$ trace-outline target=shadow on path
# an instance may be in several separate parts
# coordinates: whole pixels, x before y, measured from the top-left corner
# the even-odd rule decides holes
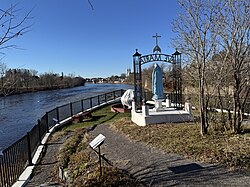
[[[140,142],[132,141],[128,139],[124,136],[110,129],[108,125],[98,125],[94,130],[90,132],[91,138],[93,138],[101,133],[106,137],[105,141],[101,148],[107,159],[113,162],[116,167],[127,171],[134,177],[148,186],[250,186],[250,175],[245,175],[230,171],[219,165],[217,165],[202,163],[187,159],[177,154],[167,154],[159,150]]]

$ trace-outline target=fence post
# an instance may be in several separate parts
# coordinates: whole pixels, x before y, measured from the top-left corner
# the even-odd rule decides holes
[[[58,123],[60,121],[59,116],[59,109],[60,108],[56,107],[56,111]]]
[[[49,125],[48,112],[46,112],[46,129],[48,133],[49,131]]]
[[[81,106],[82,112],[84,111],[83,100],[82,98],[81,102]]]
[[[18,171],[19,169],[19,159],[21,158],[17,157],[16,158],[17,153],[17,149],[13,149],[12,152],[13,158],[13,162],[15,166],[14,167],[14,176],[17,177],[18,177],[19,173]]]
[[[9,149],[6,153],[7,159],[8,157],[8,162],[12,164],[8,165],[10,166],[9,169],[10,179],[11,183],[13,183],[15,179],[14,174],[15,176],[13,165],[12,167],[13,161],[13,152],[12,154],[13,150],[14,149]]]
[[[113,97],[114,101],[116,97],[115,95],[115,91],[113,91]]]
[[[27,132],[27,139],[28,153],[28,165],[31,166],[33,165],[32,162],[31,150],[30,139],[30,134],[31,133]]]
[[[38,128],[39,144],[40,145],[42,140],[41,137],[42,137],[41,134],[41,122],[38,118],[37,122]]]
[[[71,116],[73,116],[73,105],[74,104],[70,103],[70,108]]]
[[[90,108],[92,108],[92,97],[90,97]]]
[[[0,180],[1,184],[0,182],[1,186],[4,186],[4,180],[3,173],[4,173],[2,165],[3,161],[2,160],[2,156],[4,155],[0,155]]]
[[[98,94],[98,105],[100,105],[100,98]]]
[[[4,178],[3,176],[4,180],[4,184],[7,186],[10,185],[11,182],[10,179],[9,166],[7,161],[6,160],[6,155],[4,154],[2,161],[3,159],[3,169],[4,167],[3,171],[5,172],[3,172]]]
[[[104,97],[105,95],[105,103],[107,103],[107,94],[105,93]]]

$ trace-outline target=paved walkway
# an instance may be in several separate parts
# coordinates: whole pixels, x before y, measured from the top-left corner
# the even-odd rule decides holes
[[[125,169],[138,179],[148,186],[250,186],[250,175],[244,175],[228,171],[227,169],[218,165],[206,164],[186,159],[181,156],[174,154],[166,154],[159,150],[146,145],[146,144],[129,140],[124,136],[107,127],[109,125],[99,125],[90,134],[92,139],[100,133],[107,137],[104,143],[101,147],[101,152],[120,169]]]
[[[57,155],[59,151],[63,144],[66,140],[71,134],[70,133],[65,136],[50,140],[46,143],[46,151],[40,162],[35,166],[35,169],[33,175],[31,179],[26,186],[27,187],[48,187],[46,186],[55,187],[60,187],[65,186],[58,181],[58,175],[57,160]]]
[[[124,136],[110,129],[108,125],[100,125],[90,132],[90,141],[100,133],[106,136],[105,142],[101,147],[101,152],[120,169],[125,169],[136,178],[143,182],[147,186],[216,186],[250,186],[250,175],[245,175],[231,172],[221,166],[209,164],[205,164],[186,159],[176,154],[166,154],[159,150],[146,145],[146,144],[139,142],[131,141]],[[62,144],[70,135],[69,133],[68,135],[56,140],[48,142],[46,152],[40,164],[36,168],[35,174],[28,184],[27,187],[42,186],[50,186],[57,187],[62,186],[55,175],[59,175],[55,171],[54,167],[57,161],[56,155]]]

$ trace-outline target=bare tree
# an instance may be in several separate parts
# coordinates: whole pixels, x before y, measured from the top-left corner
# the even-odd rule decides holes
[[[241,127],[243,116],[245,106],[250,94],[249,77],[250,72],[249,53],[249,37],[250,19],[249,12],[250,2],[242,0],[198,0],[194,1],[190,0],[180,0],[179,2],[183,10],[178,19],[174,23],[174,30],[178,32],[178,45],[182,49],[188,60],[196,70],[193,79],[199,81],[199,94],[201,125],[201,134],[206,134],[208,126],[208,109],[211,103],[216,101],[211,102],[211,98],[219,97],[219,103],[222,110],[222,117],[224,116],[223,109],[227,110],[229,126],[231,130],[237,133],[241,132]],[[229,110],[233,107],[233,113]]]
[[[173,21],[173,30],[178,33],[177,42],[179,47],[182,51],[186,57],[188,61],[192,62],[196,69],[198,77],[199,83],[199,101],[200,109],[201,127],[200,131],[202,135],[207,134],[208,130],[208,124],[206,119],[207,113],[207,105],[205,91],[206,80],[205,76],[206,72],[206,65],[209,60],[216,50],[215,45],[217,38],[213,31],[214,26],[216,23],[216,19],[217,15],[216,8],[220,2],[213,0],[203,1],[205,0],[195,0],[197,1],[189,0],[179,0],[179,3],[182,9],[178,19]]]
[[[18,47],[14,44],[10,44],[12,43],[10,41],[24,34],[30,30],[31,26],[28,22],[28,20],[32,18],[30,17],[31,11],[27,13],[23,16],[20,16],[20,11],[22,10],[18,8],[17,4],[13,5],[10,5],[10,7],[6,9],[1,9],[0,7],[0,29],[1,27],[0,34],[0,54],[4,54],[3,50],[7,48],[16,48]]]
[[[1,62],[0,63],[0,76],[1,82],[0,91],[0,95],[4,94],[3,93],[4,83],[4,79],[7,68],[6,64],[5,64]]]
[[[5,76],[1,77],[2,81],[1,88],[1,95],[6,96],[11,94],[15,92],[16,81],[16,77],[12,70],[11,69],[7,69],[7,66],[3,66],[4,68],[3,70],[2,68],[3,75]]]
[[[89,5],[90,5],[92,10],[94,10],[94,6],[92,4],[90,0],[88,0]]]
[[[147,89],[151,89],[152,87],[152,74],[154,67],[154,65],[152,64],[148,67],[143,69],[142,72],[142,83],[144,88]]]
[[[227,74],[221,76],[227,76],[229,81],[227,81],[233,88],[233,114],[231,117],[231,112],[227,113],[232,124],[230,125],[233,131],[237,133],[241,132],[241,128],[243,117],[244,107],[248,98],[250,94],[249,77],[250,73],[249,50],[249,41],[250,37],[249,33],[250,27],[250,2],[242,0],[225,0],[224,6],[219,11],[219,16],[218,23],[215,28],[216,32],[219,37],[218,43],[223,50],[221,58],[221,62],[229,69]]]

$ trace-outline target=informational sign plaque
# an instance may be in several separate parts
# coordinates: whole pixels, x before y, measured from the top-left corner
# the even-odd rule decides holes
[[[102,134],[99,134],[96,138],[89,143],[90,147],[94,149],[101,145],[104,141],[106,137]]]

